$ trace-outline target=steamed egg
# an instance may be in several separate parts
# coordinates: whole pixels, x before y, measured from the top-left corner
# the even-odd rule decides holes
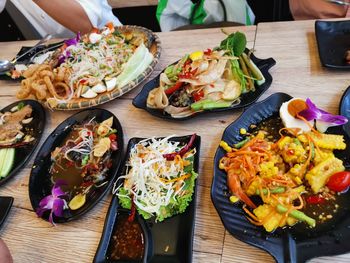
[[[297,118],[297,114],[303,110],[308,108],[304,100],[299,98],[295,98],[283,103],[280,108],[279,114],[283,123],[286,128],[300,128],[302,132],[306,132],[310,131],[313,126],[313,121],[308,121],[309,125],[304,121],[300,119]]]

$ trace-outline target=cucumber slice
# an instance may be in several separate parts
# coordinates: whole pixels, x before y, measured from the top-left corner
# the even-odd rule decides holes
[[[0,171],[1,171],[6,158],[7,149],[5,147],[4,149],[0,149]]]
[[[0,177],[4,178],[5,177],[8,175],[12,168],[14,163],[15,157],[15,149],[13,148],[9,148],[4,150],[7,150],[6,154],[2,167],[0,171]]]

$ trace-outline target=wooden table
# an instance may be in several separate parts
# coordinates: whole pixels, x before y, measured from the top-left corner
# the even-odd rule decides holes
[[[214,155],[225,127],[239,116],[240,111],[204,115],[187,122],[174,122],[158,119],[143,111],[132,106],[131,101],[141,88],[137,88],[124,96],[102,106],[115,114],[122,123],[125,135],[125,144],[132,137],[166,136],[175,132],[179,135],[186,135],[195,132],[202,137],[202,142],[198,188],[198,192],[193,253],[193,262],[273,262],[273,258],[268,253],[241,242],[231,236],[224,228],[210,198],[210,188],[212,179]],[[15,262],[91,262],[98,245],[111,196],[105,196],[99,204],[79,220],[53,227],[47,222],[38,218],[32,209],[28,196],[28,182],[33,158],[22,171],[0,189],[0,196],[10,195],[16,199],[7,221],[1,230],[0,235],[10,248]],[[282,23],[265,23],[257,26],[229,28],[228,31],[240,30],[247,34],[249,48],[255,47],[256,55],[261,58],[274,57],[278,64],[270,70],[275,81],[263,98],[275,92],[281,91],[304,98],[310,96],[321,107],[335,113],[342,93],[347,86],[348,75],[344,72],[328,71],[320,66],[313,30],[313,21],[306,22]],[[159,33],[163,48],[160,62],[150,78],[158,74],[161,69],[180,58],[184,53],[216,46],[224,37],[219,28],[199,30]],[[16,100],[15,95],[18,84],[10,81],[0,81],[0,106],[4,106]],[[48,112],[47,127],[41,143],[56,126],[74,112]],[[0,57],[10,59],[22,45],[30,45],[34,42],[16,42],[12,43],[0,43]],[[350,262],[350,254],[330,258],[332,261]],[[327,258],[313,259],[313,262],[325,262]]]

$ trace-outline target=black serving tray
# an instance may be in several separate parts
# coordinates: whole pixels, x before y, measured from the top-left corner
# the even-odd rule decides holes
[[[176,215],[161,222],[156,222],[152,219],[145,220],[138,215],[138,219],[144,231],[145,241],[145,254],[143,263],[192,263],[192,253],[194,229],[196,197],[197,179],[196,180],[195,188],[191,202],[184,213]],[[129,211],[122,208],[119,204],[118,196],[114,195],[111,202],[106,218],[102,235],[97,251],[94,258],[94,263],[126,263],[126,261],[111,261],[108,259],[109,255],[109,246],[115,225],[118,219],[118,215]],[[142,138],[131,138],[128,144],[127,151],[124,162],[124,166],[121,166],[118,177],[125,172],[125,164],[129,157],[130,151]],[[200,144],[201,138],[196,136],[193,146],[197,151],[194,160],[194,171],[198,173],[199,162]],[[181,137],[174,137],[169,140],[176,141],[186,144],[192,136],[183,136]],[[127,261],[130,263],[138,261]]]
[[[263,59],[256,58],[253,54],[250,56],[252,60],[260,70],[265,78],[265,83],[257,87],[254,92],[250,92],[240,95],[241,103],[237,105],[230,107],[217,109],[207,110],[199,112],[187,117],[181,118],[174,118],[170,115],[158,109],[152,109],[147,107],[147,98],[150,91],[155,88],[159,87],[159,81],[161,73],[156,77],[144,85],[142,89],[139,93],[133,100],[133,105],[138,108],[143,109],[150,113],[152,115],[161,118],[166,119],[181,120],[185,120],[190,119],[198,115],[217,112],[237,110],[238,109],[244,108],[254,103],[270,86],[272,82],[272,77],[269,72],[269,69],[277,63],[273,58]],[[244,52],[248,53],[249,49]]]
[[[29,180],[29,196],[34,212],[38,208],[41,200],[46,196],[51,194],[52,184],[49,171],[52,163],[51,158],[51,153],[56,147],[60,146],[75,124],[81,124],[90,120],[94,117],[96,122],[101,122],[113,116],[113,129],[117,129],[117,140],[118,150],[113,152],[111,156],[113,163],[112,167],[107,172],[108,183],[94,190],[87,195],[86,203],[80,208],[76,210],[72,210],[68,209],[64,211],[63,217],[54,217],[54,223],[61,223],[74,220],[86,213],[96,205],[109,190],[114,180],[121,162],[123,147],[123,133],[121,125],[118,119],[110,112],[104,109],[95,108],[95,109],[84,110],[73,115],[61,123],[48,137],[39,151],[34,161]],[[48,211],[43,214],[43,219],[48,220],[49,216],[49,212]]]
[[[220,146],[216,152],[214,160],[214,175],[211,188],[211,195],[212,201],[226,229],[230,233],[236,238],[244,242],[265,250],[273,256],[278,263],[289,262],[304,262],[314,257],[327,256],[345,253],[350,251],[350,191],[338,197],[341,198],[344,205],[330,221],[319,225],[315,228],[309,228],[304,224],[300,223],[291,228],[278,229],[272,233],[266,232],[263,227],[255,226],[248,221],[242,207],[242,203],[232,204],[229,200],[229,191],[226,184],[226,173],[218,168],[219,160],[226,154]],[[239,130],[242,128],[249,130],[250,124],[258,124],[269,117],[278,116],[279,109],[283,102],[290,100],[292,97],[284,93],[275,93],[263,101],[252,106],[248,109],[235,121],[226,128],[221,139],[231,145],[242,140]],[[334,151],[337,157],[342,159],[346,168],[350,170],[350,146],[345,151]],[[329,128],[328,132],[335,134],[343,134],[347,145],[350,145],[350,138],[345,134],[341,126]]]
[[[319,55],[321,62],[324,67],[339,69],[350,69],[350,64],[347,64],[345,60],[345,52],[350,49],[350,20],[336,21],[325,21],[317,20],[315,23],[315,27],[316,39],[318,47]]]
[[[340,103],[339,108],[340,115],[344,116],[348,118],[348,122],[347,123],[343,125],[344,132],[348,134],[349,138],[350,136],[350,85],[346,90],[342,96]]]
[[[0,230],[7,217],[12,206],[14,199],[13,197],[4,196],[0,196]]]
[[[2,185],[8,181],[17,174],[24,165],[29,161],[31,156],[35,150],[42,136],[45,126],[46,120],[46,116],[45,111],[42,105],[36,101],[32,100],[24,100],[20,101],[17,101],[7,106],[0,111],[3,113],[9,111],[15,106],[22,102],[26,105],[31,105],[32,109],[32,114],[33,120],[29,124],[23,125],[24,129],[27,133],[32,135],[35,139],[33,142],[25,146],[16,148],[15,153],[15,160],[12,169],[8,175],[4,178],[0,178],[0,185]]]

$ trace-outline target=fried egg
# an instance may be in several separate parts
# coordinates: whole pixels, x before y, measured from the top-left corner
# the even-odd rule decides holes
[[[299,98],[295,98],[283,103],[281,106],[279,111],[280,117],[283,123],[286,128],[300,128],[302,132],[306,132],[310,131],[312,126],[313,126],[313,121],[308,121],[309,125],[304,121],[300,119],[298,119],[295,115],[302,110],[307,108],[307,106],[304,100]]]

